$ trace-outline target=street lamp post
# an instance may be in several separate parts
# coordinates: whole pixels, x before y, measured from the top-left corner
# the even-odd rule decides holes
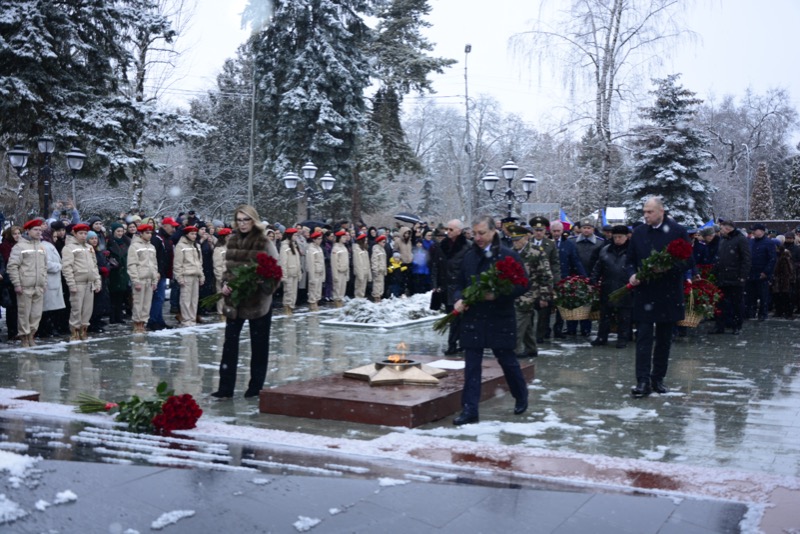
[[[507,205],[507,217],[512,217],[513,205],[515,201],[521,203],[528,200],[532,192],[537,181],[532,174],[528,173],[521,180],[522,185],[525,196],[520,196],[513,191],[512,187],[512,183],[519,168],[513,161],[509,160],[501,167],[501,172],[503,177],[507,182],[507,187],[504,193]],[[489,193],[491,199],[493,197],[493,193],[497,184],[500,179],[494,172],[488,172],[482,179],[485,190]]]
[[[12,149],[7,151],[7,156],[11,165],[16,171],[19,177],[32,183],[37,180],[40,203],[40,213],[45,217],[50,217],[49,211],[51,202],[51,185],[54,180],[62,184],[72,183],[72,191],[73,201],[77,200],[75,196],[75,181],[78,171],[81,170],[86,156],[83,152],[73,146],[65,156],[68,167],[71,171],[71,175],[55,172],[51,166],[51,156],[55,150],[55,140],[49,136],[42,136],[37,141],[37,148],[42,160],[36,175],[28,175],[23,172],[31,155],[22,144],[15,145]]]
[[[301,169],[303,174],[304,186],[304,192],[307,208],[306,217],[309,221],[312,217],[312,212],[313,200],[318,194],[314,187],[314,180],[318,168],[309,160]],[[295,190],[300,179],[300,175],[292,171],[288,171],[282,178],[285,187],[290,190]],[[332,190],[336,180],[330,173],[325,173],[319,180],[323,193]]]

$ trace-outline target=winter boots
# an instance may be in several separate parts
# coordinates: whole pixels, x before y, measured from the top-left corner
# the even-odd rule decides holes
[[[311,312],[315,312],[319,311],[319,307],[318,303],[309,303],[309,309]]]
[[[80,334],[80,329],[70,327],[70,341],[78,341],[81,339]]]
[[[284,306],[284,313],[286,316],[290,316],[293,315],[293,309],[289,306]]]
[[[82,325],[80,328],[80,339],[83,340],[88,340],[88,325]]]

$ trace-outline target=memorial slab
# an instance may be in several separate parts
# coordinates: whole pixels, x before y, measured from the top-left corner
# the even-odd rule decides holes
[[[461,393],[463,386],[463,370],[449,370],[446,375],[440,378],[437,386],[398,385],[372,386],[366,381],[345,377],[344,373],[331,375],[263,390],[260,395],[259,410],[263,413],[315,419],[326,419],[359,423],[414,428],[449,416],[461,410]],[[498,389],[508,390],[501,367],[493,357],[483,357],[481,401],[492,398]],[[535,377],[535,363],[531,360],[519,360],[526,381],[531,382]],[[412,359],[426,363],[432,363],[435,357],[412,355]]]

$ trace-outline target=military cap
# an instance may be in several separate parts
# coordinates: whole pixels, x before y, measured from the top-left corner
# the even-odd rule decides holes
[[[520,225],[512,225],[508,227],[512,240],[517,240],[522,238],[531,234],[531,230]]]
[[[545,228],[549,227],[550,223],[548,219],[542,216],[537,216],[530,219],[529,223],[531,227],[535,229],[538,228]]]
[[[516,223],[516,222],[518,218],[516,216],[512,216],[508,217],[502,218],[500,222],[504,225]]]
[[[593,220],[588,218],[587,218],[580,220],[579,227],[582,227],[580,228],[587,226],[594,227],[595,225]]]

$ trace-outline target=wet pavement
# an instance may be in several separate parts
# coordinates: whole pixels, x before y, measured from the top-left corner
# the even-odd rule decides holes
[[[116,401],[134,394],[149,396],[158,382],[165,379],[177,392],[195,395],[205,412],[202,420],[220,424],[369,442],[397,434],[413,439],[444,439],[470,446],[507,446],[530,454],[543,450],[564,455],[575,454],[659,463],[663,466],[728,470],[797,480],[800,476],[800,342],[796,322],[781,320],[747,323],[741,335],[705,336],[706,324],[674,342],[668,379],[672,392],[634,401],[628,393],[633,383],[633,348],[593,347],[582,337],[560,340],[540,347],[535,381],[530,385],[531,410],[521,418],[509,413],[513,401],[503,394],[481,405],[481,423],[455,429],[448,418],[413,430],[339,422],[302,419],[258,413],[257,401],[239,397],[227,402],[212,402],[207,395],[216,389],[218,363],[222,347],[223,325],[213,324],[134,337],[119,327],[85,343],[45,343],[31,350],[0,344],[0,388],[39,391],[43,402],[69,405],[81,392]],[[410,354],[440,355],[445,341],[427,325],[388,331],[368,331],[320,325],[329,314],[301,314],[274,317],[268,385],[275,386],[348,370],[383,358],[404,341]],[[58,419],[23,423],[0,414],[5,444],[28,443],[27,454],[41,454],[48,462],[66,458],[96,461],[105,455],[94,446],[64,446],[87,430],[83,423]],[[738,529],[703,526],[705,530],[667,529],[673,510],[654,529],[635,522],[627,528],[588,531],[671,532],[734,532]],[[247,357],[240,365],[238,385],[247,383]],[[563,521],[546,532],[571,532]],[[516,499],[537,499],[516,486]],[[718,520],[730,521],[731,509],[723,507]],[[552,490],[524,486],[525,491],[547,492]],[[244,334],[242,354],[247,355],[249,342]],[[446,527],[433,525],[429,531],[449,531]],[[259,456],[255,451],[245,451],[238,456]],[[191,517],[170,528],[191,524]],[[567,517],[579,517],[576,507]],[[48,432],[63,438],[47,439]],[[484,481],[490,488],[497,480]]]

